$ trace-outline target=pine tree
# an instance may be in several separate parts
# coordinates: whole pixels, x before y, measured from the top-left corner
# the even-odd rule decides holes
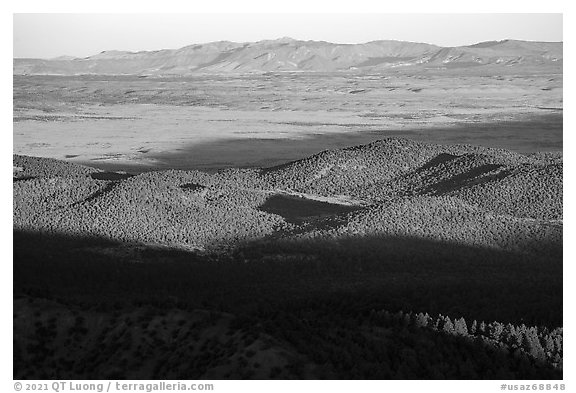
[[[450,334],[454,334],[455,332],[454,325],[450,319],[449,317],[445,317],[444,320],[444,322],[442,326],[442,331],[445,333]]]
[[[428,318],[429,318],[427,314],[426,315],[422,313],[418,313],[416,316],[415,321],[415,326],[419,328],[422,328],[427,327],[428,323]]]
[[[470,334],[472,335],[476,335],[478,329],[477,325],[477,321],[475,320],[474,319],[470,328]]]
[[[488,329],[489,337],[497,341],[499,341],[501,338],[504,328],[502,324],[498,322],[493,322],[489,324]]]
[[[406,327],[410,326],[412,321],[412,317],[411,313],[405,313],[402,321],[402,325]]]
[[[519,348],[522,346],[523,336],[519,328],[514,328],[513,332],[508,341],[508,345],[509,345],[513,348]]]
[[[454,329],[456,334],[459,335],[464,336],[468,336],[468,330],[467,325],[464,318],[463,319],[462,317],[454,321]]]
[[[539,340],[533,329],[529,329],[526,333],[523,340],[522,346],[525,351],[532,357],[538,360],[545,360],[545,355],[544,350],[541,345]]]
[[[549,356],[553,354],[555,350],[554,341],[550,336],[551,335],[546,335],[543,340],[544,342],[544,349],[547,355],[549,355]]]
[[[485,335],[486,333],[486,325],[484,321],[482,321],[479,326],[478,329],[478,334]]]
[[[554,342],[556,351],[560,353],[564,352],[563,351],[563,342],[562,335],[556,335],[554,338]]]
[[[511,324],[509,323],[504,326],[502,334],[501,341],[507,345],[511,345],[513,342],[513,338],[515,335],[515,327]]]

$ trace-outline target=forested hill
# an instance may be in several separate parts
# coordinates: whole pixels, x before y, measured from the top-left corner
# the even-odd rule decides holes
[[[351,232],[419,236],[510,249],[527,246],[529,239],[539,236],[548,243],[557,243],[561,234],[562,212],[562,179],[563,167],[561,153],[524,155],[502,150],[462,145],[448,146],[424,144],[404,139],[389,138],[366,145],[321,153],[306,159],[276,167],[259,170],[225,170],[213,175],[196,171],[175,171],[149,172],[134,176],[105,173],[74,164],[48,159],[14,156],[14,228],[106,236],[115,239],[200,249],[223,246],[292,231],[295,224],[281,214],[272,214],[261,207],[292,194],[331,203],[337,207],[335,212],[345,211],[343,203],[356,207],[345,214],[314,214],[314,206],[309,214],[315,225],[305,227],[310,233],[325,232],[326,221],[341,220],[331,230],[343,234]],[[401,210],[404,220],[392,220]],[[434,217],[426,218],[424,211],[436,212]],[[472,229],[475,239],[465,237]],[[414,219],[419,225],[410,225],[408,219]],[[441,217],[446,217],[446,225],[442,225]],[[296,204],[295,211],[305,207]]]
[[[364,145],[325,152],[277,167],[254,169],[229,169],[214,173],[174,170],[148,172],[137,175],[107,172],[63,161],[14,155],[13,195],[15,324],[21,333],[15,336],[17,376],[42,377],[33,370],[51,370],[50,378],[119,376],[122,363],[144,373],[125,371],[124,377],[156,377],[329,378],[560,378],[562,363],[562,303],[563,161],[561,153],[522,154],[467,145],[443,146],[391,138]],[[188,369],[181,369],[167,355],[193,335],[201,347],[187,352]],[[107,353],[121,350],[126,359],[105,367],[95,342],[104,342]],[[58,341],[59,349],[49,346],[48,335]],[[186,318],[199,321],[195,326],[185,322]]]

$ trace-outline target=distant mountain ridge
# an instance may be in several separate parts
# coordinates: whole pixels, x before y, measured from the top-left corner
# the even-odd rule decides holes
[[[338,44],[322,41],[305,41],[284,37],[279,39],[245,43],[222,41],[191,45],[178,49],[133,52],[112,50],[84,58],[72,58],[65,56],[52,59],[14,59],[13,75],[47,74],[62,75],[99,74],[160,75],[221,74],[278,72],[321,72],[354,71],[381,72],[391,68],[412,67],[444,68],[482,66],[555,65],[562,66],[563,56],[563,42],[534,42],[513,40],[489,41],[467,46],[445,47],[422,43],[388,40],[373,41],[361,44]]]

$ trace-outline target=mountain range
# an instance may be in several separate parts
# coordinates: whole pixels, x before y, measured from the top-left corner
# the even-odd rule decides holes
[[[112,50],[83,58],[74,58],[63,56],[52,59],[14,59],[13,70],[14,75],[169,75],[258,73],[267,72],[334,72],[338,71],[381,72],[394,68],[421,67],[436,69],[487,66],[504,66],[513,67],[522,65],[535,66],[551,65],[562,66],[563,58],[563,42],[534,42],[514,40],[489,41],[467,46],[445,47],[422,43],[388,40],[373,41],[361,44],[339,44],[322,41],[304,41],[285,37],[279,39],[245,43],[222,41],[191,45],[178,49],[133,52]]]

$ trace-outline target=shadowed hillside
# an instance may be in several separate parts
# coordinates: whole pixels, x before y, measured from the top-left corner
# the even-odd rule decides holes
[[[14,245],[15,335],[15,378],[196,378],[209,375],[214,378],[530,378],[560,378],[562,331],[555,328],[562,320],[562,263],[547,258],[408,238],[362,238],[339,243],[316,241],[249,244],[226,256],[202,256],[187,252],[98,239],[16,232]],[[421,367],[407,362],[406,352],[414,353]],[[460,328],[449,328],[462,318],[467,334]],[[530,335],[538,337],[533,344],[524,343]],[[466,373],[461,367],[465,358]]]
[[[53,160],[14,155],[14,378],[244,378],[557,379],[562,377],[562,156],[558,154],[521,154],[464,145],[451,146],[431,145],[400,139],[385,139],[362,146],[326,152],[281,166],[262,169],[231,169],[213,173],[172,170],[135,175],[107,173]]]

